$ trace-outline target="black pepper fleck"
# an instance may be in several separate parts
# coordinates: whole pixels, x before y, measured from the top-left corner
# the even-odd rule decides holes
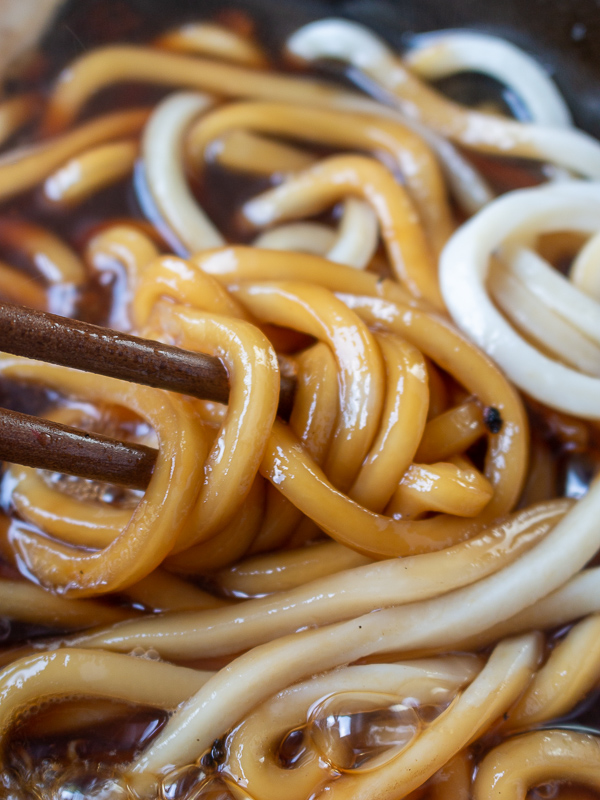
[[[503,420],[499,410],[496,407],[485,407],[483,415],[485,424],[488,430],[493,434],[499,433],[503,425]]]
[[[216,739],[213,743],[211,748],[210,755],[215,763],[218,764],[222,763],[225,760],[226,756],[224,745],[221,739]]]

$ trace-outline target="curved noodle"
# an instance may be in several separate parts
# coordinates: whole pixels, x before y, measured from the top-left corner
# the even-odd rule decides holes
[[[474,800],[495,800],[499,798],[506,800],[524,800],[529,789],[552,780],[572,780],[598,790],[600,786],[600,779],[597,766],[600,753],[600,741],[597,737],[573,732],[549,730],[529,733],[507,741],[492,750],[480,764],[474,786]]]
[[[343,20],[318,20],[291,35],[288,55],[331,55],[349,66],[345,77],[377,100],[324,80],[278,71],[252,34],[269,21],[229,7],[215,17],[159,32],[149,45],[111,44],[82,53],[47,90],[50,61],[30,62],[16,84],[29,86],[43,72],[44,92],[6,97],[0,104],[0,202],[0,296],[211,356],[228,380],[228,401],[186,396],[7,355],[0,357],[0,402],[8,407],[144,447],[155,464],[146,490],[11,464],[2,467],[0,534],[0,796],[184,800],[225,796],[242,800],[373,800],[466,800],[500,795],[521,798],[539,784],[572,798],[582,780],[597,790],[598,738],[559,722],[568,714],[576,726],[600,682],[598,550],[600,545],[600,313],[600,184],[572,178],[600,176],[599,144],[573,127],[566,107],[542,69],[513,47],[481,34],[442,32],[414,40],[406,60],[431,77],[471,68],[500,79],[519,99],[506,101],[519,121],[454,104],[411,73],[403,60],[363,27]],[[479,167],[498,189],[553,182],[494,199]],[[124,22],[137,40],[137,13]]]

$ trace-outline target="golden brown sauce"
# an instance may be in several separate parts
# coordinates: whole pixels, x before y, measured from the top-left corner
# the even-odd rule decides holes
[[[87,723],[80,700],[74,697],[61,705],[60,714],[51,706],[31,710],[30,715],[22,719],[12,735],[7,763],[14,777],[26,788],[44,787],[45,795],[36,790],[36,797],[66,800],[91,796],[102,782],[119,773],[118,764],[128,761],[161,731],[167,715],[153,711],[98,704],[99,720],[105,713],[109,721]],[[131,5],[121,0],[105,0],[101,3],[90,3],[85,15],[72,6],[71,15],[52,38],[56,41],[68,41],[70,46],[47,53],[36,63],[35,81],[45,85],[60,65],[80,49],[114,41],[143,41],[159,29],[163,20],[149,24]],[[542,413],[533,403],[530,410],[534,437],[549,450],[556,464],[555,485],[547,488],[548,496],[564,494],[577,497],[586,489],[600,465],[600,446],[598,429],[557,414]],[[22,196],[5,211],[10,215],[26,216],[59,232],[77,251],[107,222],[123,217],[143,220],[129,181],[104,190],[79,208],[77,214],[50,209],[36,191]],[[208,165],[201,183],[192,184],[198,198],[228,240],[242,242],[250,238],[230,212],[267,185],[268,181],[234,176],[215,165]],[[88,321],[107,324],[117,313],[113,308],[122,303],[118,270],[91,275],[77,302],[77,316]],[[168,800],[186,797],[200,777],[223,775],[229,738],[216,741],[197,767],[192,768],[169,788]],[[58,399],[51,393],[2,381],[0,388],[0,405],[29,413],[38,413]],[[499,189],[534,184],[538,177],[524,163],[504,164],[501,170],[492,158],[473,159]],[[101,94],[85,112],[91,115],[105,108],[136,106],[157,99],[161,92],[128,86]],[[375,751],[367,740],[378,726],[411,729],[406,719],[393,721],[382,714],[351,722],[357,726],[354,768]],[[0,646],[13,646],[59,632],[0,619]],[[589,727],[600,731],[600,702],[595,692],[561,722]],[[280,765],[292,770],[302,753],[307,730],[297,729],[282,740],[278,753]],[[570,784],[562,787],[552,784],[530,792],[531,800],[597,797],[587,790]],[[75,739],[72,734],[53,734],[51,729],[70,713],[80,713],[83,721]],[[216,778],[201,797],[224,797],[227,790]],[[10,564],[0,561],[0,576],[14,579],[17,573]],[[218,668],[223,662],[216,660],[193,664],[204,669]],[[63,488],[68,495],[78,482],[68,479]],[[249,22],[243,14],[231,18],[239,25]],[[52,787],[61,784],[60,794],[52,794]],[[28,86],[32,79],[25,77],[20,86]],[[105,487],[92,487],[101,494]],[[123,502],[122,493],[113,496]]]

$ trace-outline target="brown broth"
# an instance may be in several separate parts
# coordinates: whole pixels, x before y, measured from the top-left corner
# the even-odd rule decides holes
[[[31,797],[47,797],[38,793],[39,784],[51,783],[62,769],[61,782],[73,775],[81,781],[80,790],[92,792],[93,782],[119,774],[119,764],[127,762],[159,733],[168,716],[149,709],[115,707],[112,720],[79,729],[75,739],[72,734],[38,735],[57,716],[54,707],[35,708],[19,725],[12,736],[7,762],[11,775]],[[192,3],[151,3],[152,14],[142,15],[139,3],[122,0],[93,0],[70,5],[46,40],[42,56],[29,74],[13,82],[16,90],[39,84],[47,91],[54,74],[81,51],[114,41],[146,42],[165,27],[197,16]],[[53,229],[79,251],[92,234],[115,218],[143,219],[129,181],[100,192],[74,214],[51,209],[36,192],[24,194],[2,212],[25,217]],[[231,174],[209,163],[201,179],[191,185],[215,223],[231,241],[246,242],[251,236],[239,228],[231,211],[270,182]],[[550,444],[560,465],[557,492],[571,493],[587,484],[600,465],[600,449],[596,438],[591,447],[576,447],[577,431],[570,438],[567,431],[533,409],[530,416],[537,434]],[[83,320],[106,324],[111,318],[110,297],[119,291],[119,273],[92,275],[79,300],[77,312]],[[0,381],[0,405],[29,413],[39,413],[57,401],[56,395],[39,388]],[[89,117],[108,108],[137,106],[156,101],[165,93],[151,88],[127,85],[102,92],[84,112]],[[495,177],[498,188],[537,183],[540,176],[526,164],[517,161],[500,171],[495,159],[473,159]],[[0,647],[20,644],[58,632],[0,619]],[[595,691],[559,723],[579,724],[600,731],[600,698]],[[280,765],[293,769],[302,748],[302,736],[296,730],[282,742],[279,757]],[[215,743],[201,762],[205,774],[221,774],[227,748],[227,739]],[[530,800],[562,796],[563,792],[555,785],[532,791]],[[582,800],[598,797],[582,787],[568,786],[565,791],[575,791]],[[0,561],[0,577],[15,578],[15,567]],[[61,714],[80,707],[72,698],[64,703]],[[222,666],[225,660],[193,664],[205,668]],[[261,27],[276,4],[268,3],[268,14],[262,9]],[[23,143],[36,135],[32,128],[20,138]],[[444,87],[451,93],[460,94],[461,87]],[[216,7],[216,3],[208,3],[203,14]],[[182,783],[179,796],[183,796],[188,786]]]

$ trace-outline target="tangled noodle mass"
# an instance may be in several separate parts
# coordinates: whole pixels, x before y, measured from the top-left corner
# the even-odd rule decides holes
[[[60,798],[314,800],[523,799],[535,788],[561,798],[590,797],[600,789],[600,731],[565,722],[596,692],[600,677],[600,584],[594,559],[600,546],[600,440],[600,144],[574,127],[566,105],[546,73],[524,52],[487,34],[442,32],[416,37],[402,57],[357,23],[331,19],[305,25],[289,38],[281,71],[251,35],[250,19],[234,15],[222,23],[193,22],[162,34],[146,46],[112,44],[85,52],[58,75],[44,101],[28,90],[0,102],[0,200],[0,292],[1,298],[215,356],[225,366],[231,387],[228,406],[13,356],[0,355],[0,382],[24,407],[54,421],[157,448],[157,461],[147,490],[126,489],[13,464],[4,465],[1,520],[0,796],[11,800]],[[502,105],[474,108],[456,103],[425,82],[464,71],[484,72],[518,94],[527,119],[513,119]],[[355,71],[378,99],[297,73],[320,58],[336,59]],[[157,104],[135,106],[119,86],[136,82],[160,89]],[[296,388],[289,420],[277,415],[281,374],[294,378]],[[501,167],[517,189],[501,194],[494,181]]]

